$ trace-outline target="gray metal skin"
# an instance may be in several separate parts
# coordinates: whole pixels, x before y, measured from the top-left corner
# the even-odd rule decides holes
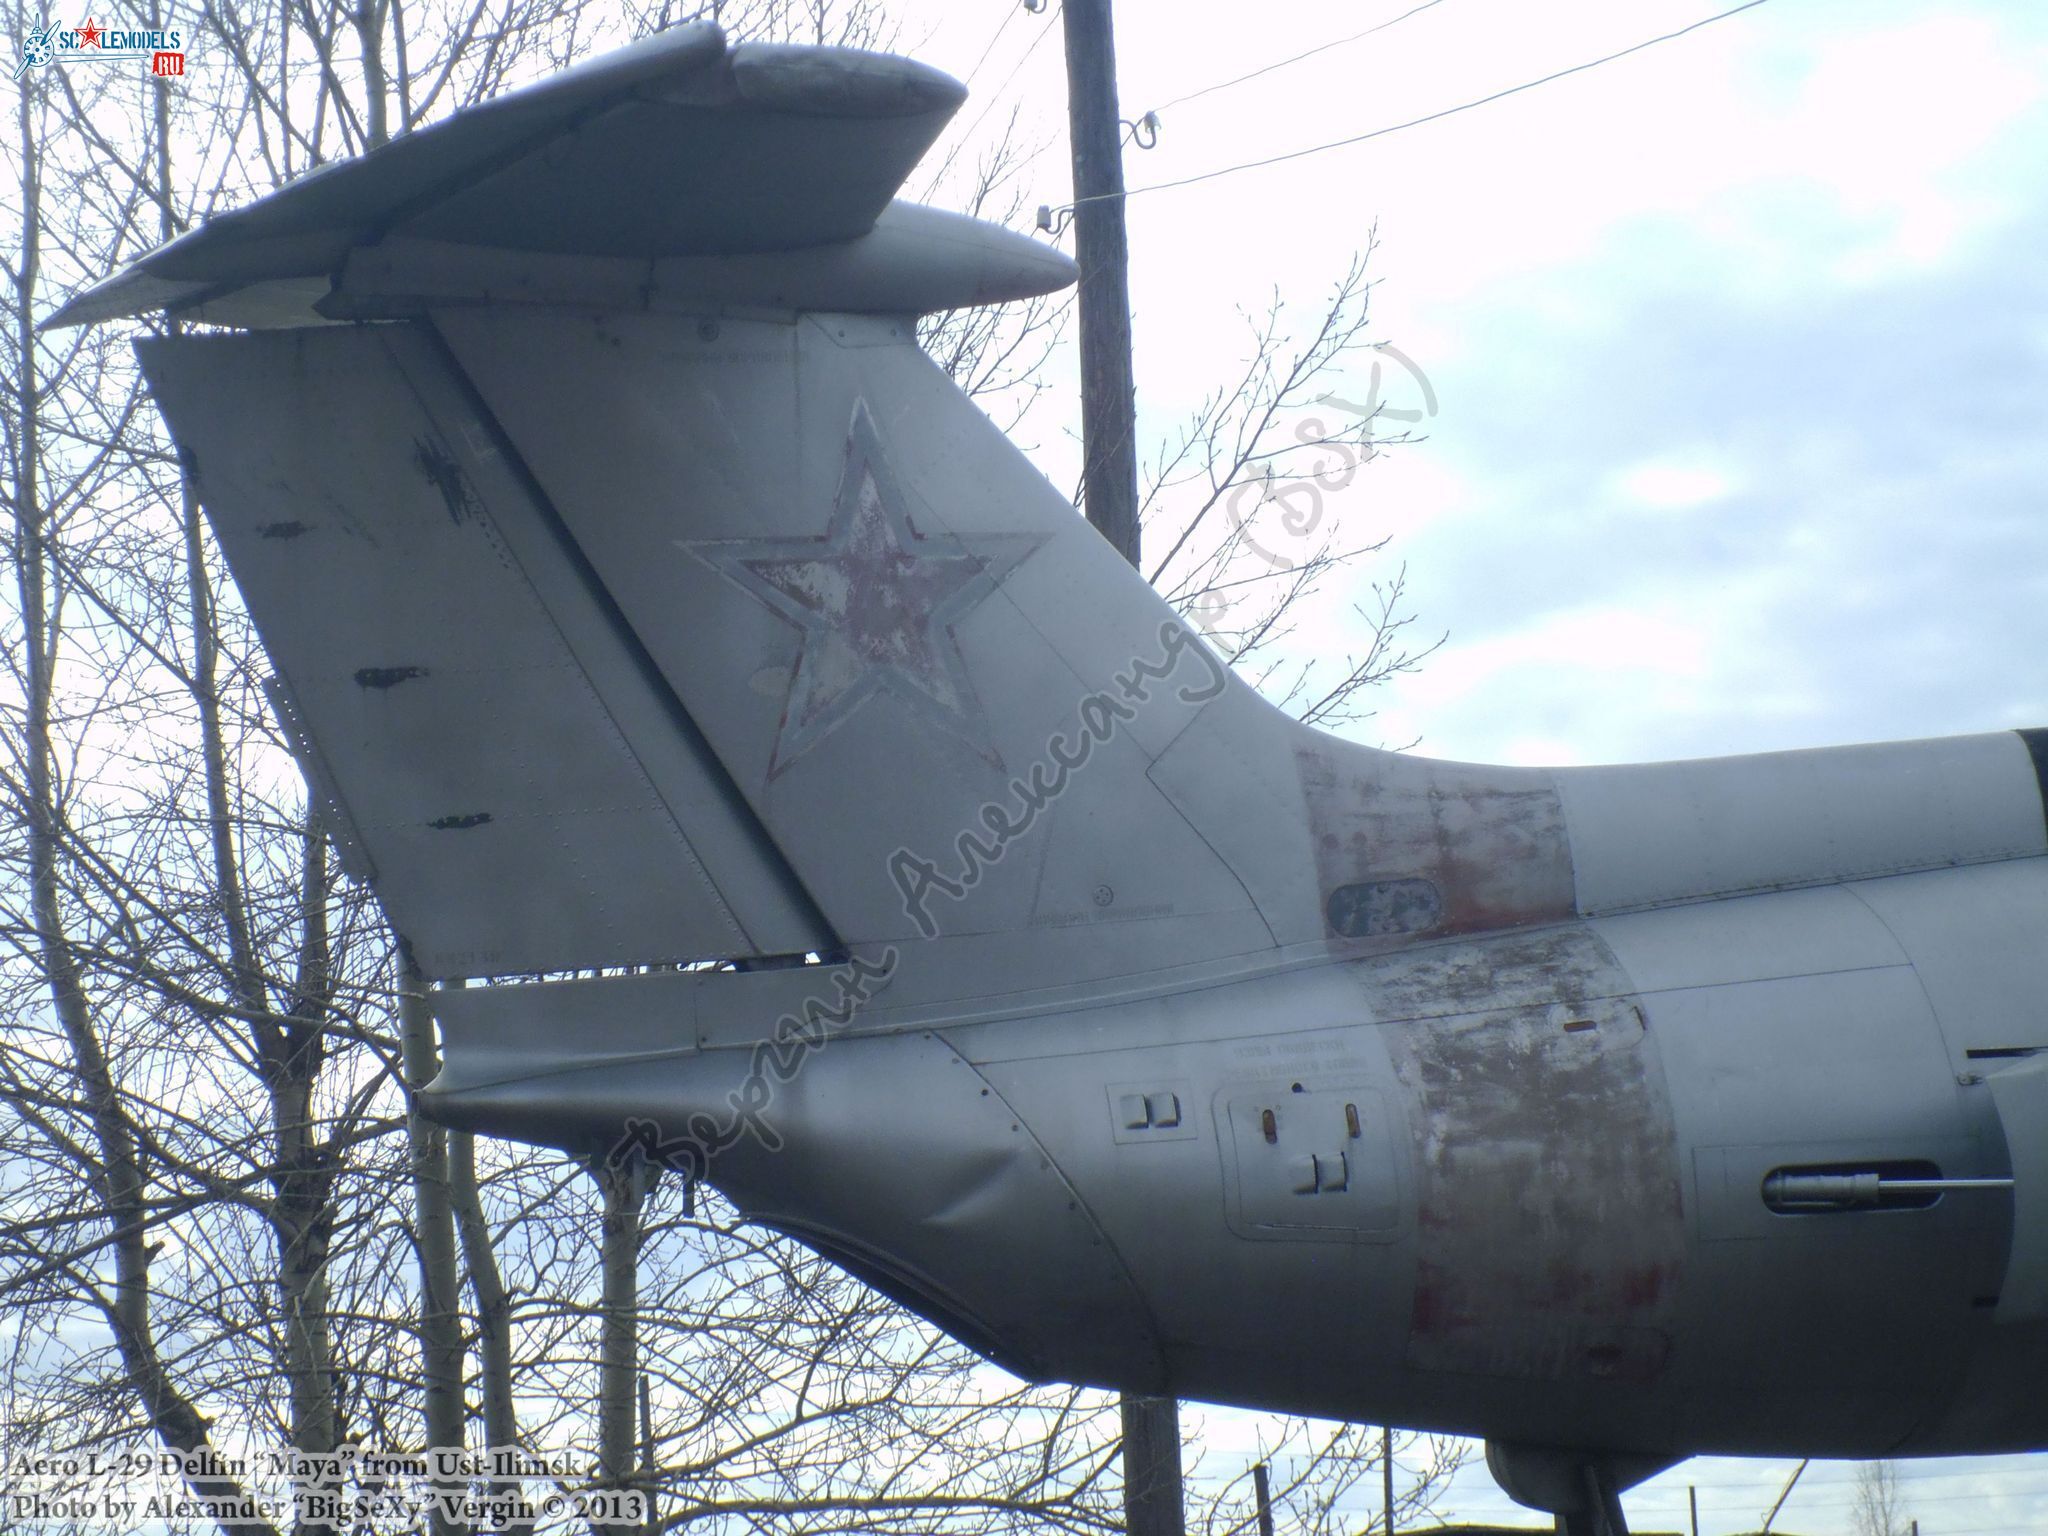
[[[913,64],[831,51],[733,49],[696,26],[538,87],[229,216],[75,301],[61,321],[152,305],[267,328],[146,341],[143,364],[279,672],[278,703],[349,867],[373,883],[430,977],[498,982],[437,992],[447,1066],[427,1098],[447,1123],[569,1148],[662,1156],[710,1180],[752,1218],[808,1241],[1022,1375],[1485,1436],[1509,1490],[1589,1530],[1614,1527],[1613,1490],[1689,1453],[1860,1456],[2008,1451],[2048,1445],[2048,738],[2030,732],[1698,762],[1555,771],[1490,768],[1379,753],[1296,724],[1233,678],[919,351],[911,315],[1057,288],[1071,267],[1029,240],[888,200],[960,92]],[[623,135],[696,201],[644,217],[621,182],[577,187],[599,229],[549,221],[561,176],[599,177]],[[1869,1203],[1769,1204],[1771,1190],[1965,1179],[1975,1186]],[[786,175],[835,189],[816,221],[761,180]]]

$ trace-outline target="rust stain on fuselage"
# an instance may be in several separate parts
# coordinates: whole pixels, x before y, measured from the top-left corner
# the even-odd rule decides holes
[[[1327,924],[1334,937],[1354,937],[1329,910],[1332,895],[1369,882],[1426,881],[1436,890],[1439,912],[1428,933],[1435,935],[1492,931],[1562,920],[1575,914],[1573,872],[1562,807],[1553,779],[1546,771],[1487,768],[1383,754],[1361,754],[1334,745],[1304,748],[1297,753]]]
[[[1432,945],[1360,964],[1359,976],[1385,1024],[1389,1052],[1410,1104],[1417,1196],[1417,1273],[1407,1357],[1416,1368],[1514,1378],[1652,1380],[1663,1373],[1676,1311],[1685,1237],[1677,1143],[1661,1065],[1619,964],[1592,931],[1572,925],[1473,943]]]

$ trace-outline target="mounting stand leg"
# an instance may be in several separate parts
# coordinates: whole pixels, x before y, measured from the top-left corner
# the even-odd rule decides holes
[[[1555,1528],[1560,1536],[1628,1536],[1627,1523],[1620,1503],[1616,1477],[1611,1467],[1589,1461],[1580,1468],[1585,1497],[1579,1506],[1571,1511],[1555,1513]]]
[[[1621,1490],[1662,1469],[1662,1462],[1585,1451],[1488,1441],[1487,1463],[1503,1490],[1520,1504],[1554,1514],[1557,1536],[1629,1536],[1619,1496]]]

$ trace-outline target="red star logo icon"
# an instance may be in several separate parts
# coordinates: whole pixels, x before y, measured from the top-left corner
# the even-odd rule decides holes
[[[1001,767],[952,626],[996,590],[1005,577],[1044,541],[1042,534],[982,534],[969,538],[916,530],[864,402],[856,404],[841,481],[828,527],[821,537],[683,542],[683,546],[798,631],[801,638],[769,771],[772,780],[872,698],[887,695],[926,723],[956,736],[992,764]]]
[[[88,19],[86,23],[75,31],[79,47],[95,47],[100,46],[102,32],[92,20]]]

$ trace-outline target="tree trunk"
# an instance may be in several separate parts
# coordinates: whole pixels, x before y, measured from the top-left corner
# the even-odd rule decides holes
[[[22,243],[11,307],[20,367],[13,391],[14,549],[23,634],[25,698],[22,747],[26,803],[21,809],[28,855],[34,948],[92,1129],[93,1183],[109,1228],[115,1268],[111,1292],[101,1302],[127,1382],[156,1437],[169,1450],[202,1454],[211,1450],[208,1422],[173,1383],[159,1353],[151,1322],[150,1227],[146,1176],[137,1137],[117,1087],[64,915],[61,894],[65,822],[52,746],[53,674],[60,646],[49,590],[52,533],[42,491],[41,394],[34,325],[39,265],[42,147],[34,111],[42,89],[36,76],[24,76],[17,86]],[[204,1499],[240,1500],[244,1490],[233,1477],[188,1477],[192,1493]]]
[[[619,1169],[598,1162],[592,1171],[602,1193],[601,1266],[598,1485],[612,1489],[629,1489],[639,1481],[636,1427],[638,1368],[638,1274],[642,1213],[658,1172],[637,1161]],[[604,1536],[632,1536],[632,1525],[598,1526]]]
[[[487,1219],[483,1210],[476,1171],[474,1136],[464,1130],[448,1132],[450,1190],[457,1219],[464,1263],[477,1304],[481,1387],[485,1443],[492,1450],[510,1450],[519,1444],[519,1434],[514,1407],[511,1327],[512,1303],[504,1285]]]
[[[404,1068],[408,1086],[407,1121],[415,1212],[415,1245],[420,1274],[419,1340],[426,1439],[429,1449],[463,1449],[465,1442],[464,1362],[455,1220],[447,1132],[420,1114],[417,1093],[439,1070],[439,1055],[422,977],[405,959],[399,1009]],[[432,1536],[452,1536],[462,1528],[437,1501],[430,1514]],[[398,947],[402,958],[408,950],[401,938]]]

